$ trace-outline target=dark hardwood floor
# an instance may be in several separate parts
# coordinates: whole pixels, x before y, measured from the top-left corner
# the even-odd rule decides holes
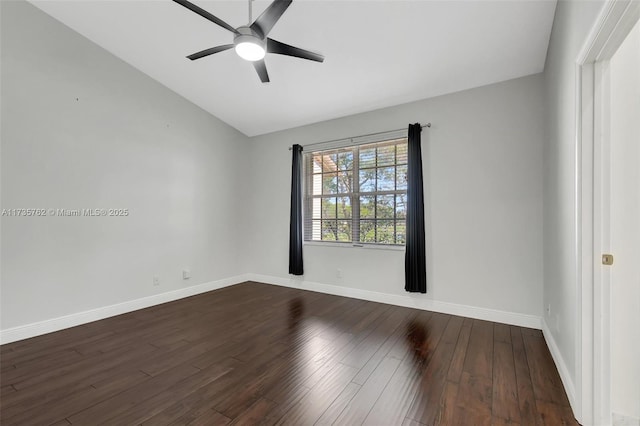
[[[246,283],[0,347],[1,425],[215,425],[222,424],[455,425],[549,425],[576,424],[558,374],[540,331],[513,326],[256,283]]]

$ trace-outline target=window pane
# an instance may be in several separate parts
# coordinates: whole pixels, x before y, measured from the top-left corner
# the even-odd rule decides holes
[[[371,243],[375,242],[375,220],[360,220],[360,242]]]
[[[322,219],[336,219],[336,198],[322,198]]]
[[[323,157],[323,172],[332,172],[337,170],[337,154],[335,153],[332,153],[328,154],[324,154]]]
[[[339,241],[351,241],[352,239],[351,234],[352,236],[351,229],[352,225],[351,221],[338,221],[337,230],[338,230],[337,235],[338,242]]]
[[[387,218],[394,219],[394,195],[378,195],[377,200],[376,207],[377,205],[376,216],[378,218]]]
[[[360,170],[359,175],[360,192],[375,192],[375,187],[376,169],[367,169],[365,170]]]
[[[375,148],[371,148],[361,147],[359,151],[359,168],[376,167],[376,155]]]
[[[322,192],[322,175],[320,174],[314,174],[312,178],[312,195],[320,195]]]
[[[352,213],[351,198],[349,197],[339,197],[337,200],[337,218],[348,219],[352,218]]]
[[[321,221],[319,220],[313,220],[312,222],[311,237],[312,240],[321,240]]]
[[[313,198],[315,199],[312,199],[312,206],[311,215],[312,219],[320,219],[322,218],[321,213],[321,199],[317,198]]]
[[[337,224],[335,220],[322,220],[322,240],[331,241],[335,241],[337,238]]]
[[[349,193],[353,192],[353,174],[351,170],[346,172],[338,172],[338,193]]]
[[[405,221],[398,221],[396,224],[396,244],[406,244],[406,226]]]
[[[313,173],[321,173],[322,171],[322,155],[314,155],[313,158]]]
[[[377,169],[377,191],[394,190],[395,188],[395,167],[386,167]]]
[[[407,158],[408,153],[407,148],[408,150],[408,146],[406,143],[402,144],[397,145],[397,164],[406,164],[408,161],[408,156]]]
[[[375,219],[375,196],[360,196],[360,218],[368,218]]]
[[[337,193],[337,173],[332,173],[334,174],[327,174],[323,175],[323,194],[333,194]]]
[[[380,220],[376,222],[376,242],[380,243],[389,244],[394,244],[394,229],[392,220]]]
[[[397,190],[405,190],[406,192],[407,186],[407,165],[397,166]]]
[[[399,194],[401,195],[396,195],[396,216],[398,219],[402,219],[406,218],[406,194]]]
[[[395,145],[390,145],[392,146],[379,147],[377,151],[377,165],[378,167],[382,166],[391,165],[395,164]]]
[[[352,170],[353,168],[353,152],[351,151],[347,151],[345,152],[340,152],[338,155],[338,168],[341,170]]]

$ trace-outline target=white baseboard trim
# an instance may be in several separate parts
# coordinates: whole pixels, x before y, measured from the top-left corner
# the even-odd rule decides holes
[[[423,296],[396,295],[366,290],[307,281],[297,278],[284,278],[250,273],[246,275],[248,280],[270,284],[301,289],[335,295],[412,308],[437,312],[520,326],[537,329],[541,329],[541,318],[537,316],[490,309],[439,301],[428,299]]]
[[[295,278],[285,278],[249,273],[150,296],[134,300],[81,312],[12,328],[0,331],[0,344],[5,344],[57,331],[145,308],[199,294],[248,281],[253,281],[347,297],[467,317],[537,329],[541,328],[541,318],[536,316],[432,300],[420,296],[396,295],[360,289],[306,281]]]
[[[579,412],[577,410],[576,399],[575,386],[563,357],[562,356],[558,346],[544,318],[542,320],[542,329],[544,337],[553,359],[557,368],[571,406],[574,415]],[[580,421],[579,417],[577,420]]]
[[[613,426],[640,426],[640,418],[637,418],[631,417],[616,413],[612,413],[612,420]]]
[[[57,331],[118,315],[180,299],[248,281],[247,275],[240,275],[154,295],[112,305],[29,324],[0,331],[0,344],[5,344]]]

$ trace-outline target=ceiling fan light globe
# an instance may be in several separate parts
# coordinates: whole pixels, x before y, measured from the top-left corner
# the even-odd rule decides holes
[[[244,41],[246,42],[241,42],[235,45],[235,50],[238,55],[242,58],[248,61],[256,61],[260,60],[264,58],[266,52],[263,46],[249,41]]]

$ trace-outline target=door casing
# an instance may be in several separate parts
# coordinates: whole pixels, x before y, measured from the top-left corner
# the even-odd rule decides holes
[[[609,249],[610,237],[609,206],[610,153],[609,138],[609,61],[634,26],[640,18],[640,0],[609,0],[605,4],[576,60],[576,142],[575,149],[576,169],[575,184],[576,240],[577,314],[576,352],[575,414],[578,421],[585,425],[611,425],[610,383],[611,371],[609,330],[610,324],[610,276],[608,268],[601,266],[601,255]]]

